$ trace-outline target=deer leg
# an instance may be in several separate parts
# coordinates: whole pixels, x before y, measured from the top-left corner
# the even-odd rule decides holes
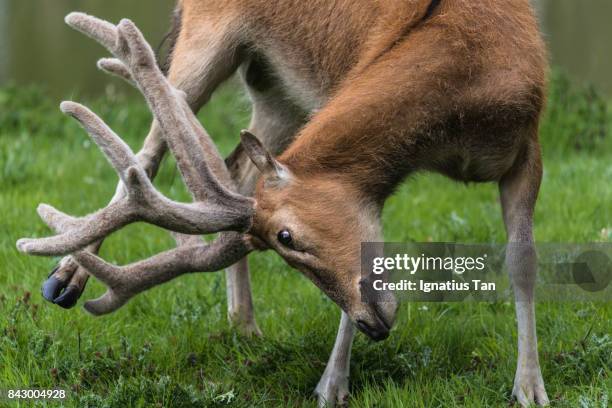
[[[235,35],[231,35],[233,28],[229,24],[222,28],[215,21],[204,21],[188,25],[193,28],[190,33],[179,32],[170,61],[168,77],[171,84],[186,93],[188,103],[194,111],[199,110],[210,98],[215,89],[235,72],[239,64],[238,41]],[[71,256],[65,256],[52,271],[42,287],[43,298],[65,308],[70,308],[74,306],[84,290],[89,276],[88,272],[77,264]],[[166,151],[166,147],[161,130],[154,121],[142,148],[137,155],[138,161],[152,180],[155,176]],[[109,205],[125,197],[125,191],[120,181]],[[103,241],[98,241],[85,249],[94,254],[98,253]],[[181,22],[180,27],[186,27]]]
[[[288,103],[279,82],[269,75],[268,71],[259,58],[252,57],[240,67],[239,73],[252,101],[252,114],[249,130],[259,138],[273,155],[278,155],[286,148],[305,121],[306,115],[298,108]],[[226,269],[226,279],[228,310],[228,317],[232,325],[246,335],[262,335],[256,323],[254,316],[248,261],[246,257],[240,261]],[[226,159],[226,163],[241,194],[251,196],[260,173],[239,145],[231,155]]]
[[[342,312],[340,323],[333,350],[323,374],[315,389],[314,393],[317,397],[319,407],[332,407],[337,404],[342,405],[346,404],[349,392],[349,377],[351,348],[355,332],[355,327],[346,313]]]
[[[538,358],[534,298],[534,289],[536,278],[537,262],[533,236],[533,214],[542,174],[542,168],[539,148],[536,142],[531,142],[518,164],[500,181],[500,187],[503,216],[509,240],[506,255],[506,262],[515,294],[515,304],[518,327],[518,361],[513,390],[513,395],[522,406],[528,406],[535,403],[539,405],[548,405],[549,401],[545,389]]]

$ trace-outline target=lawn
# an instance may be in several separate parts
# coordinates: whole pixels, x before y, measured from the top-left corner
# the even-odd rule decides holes
[[[39,202],[47,202],[71,214],[85,214],[106,204],[114,191],[116,175],[84,132],[39,89],[7,86],[0,89],[0,388],[64,388],[69,393],[65,407],[315,406],[311,393],[323,371],[335,337],[340,310],[316,288],[273,253],[259,253],[250,258],[257,321],[264,334],[263,338],[243,338],[230,329],[226,318],[224,274],[188,275],[142,294],[114,314],[96,319],[79,307],[66,311],[43,301],[38,288],[57,260],[19,255],[14,244],[19,237],[50,234],[34,210]],[[512,303],[403,304],[390,338],[375,344],[359,333],[354,344],[351,369],[351,405],[355,407],[459,407],[509,406],[516,356],[516,327]],[[612,121],[607,103],[593,89],[574,86],[562,74],[556,73],[541,133],[546,170],[536,213],[536,240],[540,242],[612,242]],[[612,388],[612,303],[538,303],[537,310],[542,369],[551,403],[559,407],[607,407]],[[435,175],[419,175],[406,182],[388,202],[384,212],[385,238],[389,241],[503,242],[505,238],[496,185],[461,185]],[[199,117],[225,154],[237,143],[239,130],[248,123],[248,105],[231,84],[223,88]],[[109,92],[99,99],[85,99],[134,149],[138,149],[152,119],[141,100]],[[111,237],[103,247],[102,257],[116,263],[126,263],[171,247],[174,241],[164,232],[148,225],[133,225]],[[170,158],[165,162],[156,184],[167,194],[180,200],[188,197]],[[92,279],[83,298],[95,298],[105,289]]]

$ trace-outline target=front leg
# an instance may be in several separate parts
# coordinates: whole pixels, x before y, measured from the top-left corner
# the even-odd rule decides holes
[[[305,115],[296,107],[287,102],[289,98],[285,95],[282,84],[265,76],[266,70],[258,61],[249,60],[240,67],[239,72],[252,101],[252,117],[248,130],[257,135],[267,148],[276,156],[283,151],[303,124]],[[226,269],[226,279],[228,310],[228,317],[231,324],[244,334],[248,336],[260,336],[261,332],[255,320],[251,288],[250,274],[247,257]],[[256,182],[261,174],[239,144],[234,151],[225,161],[240,194],[252,196]],[[257,83],[257,87],[252,86],[253,81]]]
[[[345,405],[348,399],[349,389],[350,354],[355,331],[355,327],[346,313],[342,312],[341,319],[337,336],[333,350],[325,370],[314,392],[318,399],[318,403],[319,407],[332,407],[336,405]]]
[[[231,324],[244,335],[249,336],[261,336],[262,334],[255,320],[251,289],[250,276],[247,257],[246,257],[226,269],[226,279],[228,312],[228,318]]]
[[[509,241],[506,253],[506,261],[515,294],[515,304],[518,327],[518,359],[513,391],[513,395],[522,406],[528,406],[534,403],[543,406],[549,404],[540,368],[537,346],[534,294],[536,279],[537,261],[533,235],[533,213],[541,179],[542,170],[539,149],[536,143],[532,142],[526,150],[525,155],[510,173],[502,179],[500,186],[503,214]]]

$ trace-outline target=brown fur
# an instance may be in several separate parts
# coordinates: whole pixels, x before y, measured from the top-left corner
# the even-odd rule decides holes
[[[375,192],[381,201],[408,172],[422,169],[442,172],[456,179],[466,181],[498,181],[511,166],[520,148],[526,141],[525,130],[537,122],[543,103],[545,79],[545,58],[535,22],[525,2],[502,2],[479,2],[476,7],[472,2],[444,1],[439,13],[413,31],[384,55],[354,76],[351,72],[323,110],[315,115],[290,148],[279,158],[298,173],[338,172],[367,192]],[[507,7],[515,7],[514,13],[508,13]]]
[[[380,339],[387,335],[395,314],[394,302],[366,304],[360,299],[360,242],[381,240],[380,215],[385,200],[405,177],[417,171],[434,171],[464,182],[499,182],[504,218],[510,241],[533,245],[532,218],[542,172],[537,131],[545,96],[547,62],[544,47],[529,0],[439,0],[375,0],[367,2],[360,0],[180,0],[177,7],[177,36],[168,73],[169,83],[185,92],[190,108],[197,110],[208,101],[217,86],[238,70],[254,104],[250,129],[277,158],[273,159],[251,138],[225,161],[239,192],[255,196],[255,214],[246,237],[255,247],[275,249],[288,263],[301,270],[348,314],[370,337]],[[527,269],[510,268],[517,297],[517,316],[519,324],[519,360],[513,393],[522,405],[547,401],[537,359],[532,279],[535,275],[534,259],[514,250],[508,260],[522,259]],[[248,271],[244,262],[228,274],[230,312],[242,310],[251,332],[258,332],[252,316]],[[160,129],[154,124],[139,156],[143,169],[153,176],[166,147]],[[338,378],[349,375],[330,360],[330,374],[321,381],[334,387],[323,387],[323,401],[342,397],[348,386],[336,387]],[[282,245],[276,237],[280,230],[291,230],[295,248]],[[55,274],[75,281],[60,269]],[[75,276],[87,273],[80,269]]]

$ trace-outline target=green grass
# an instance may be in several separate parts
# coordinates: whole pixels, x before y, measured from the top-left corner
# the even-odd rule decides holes
[[[224,274],[188,275],[140,295],[117,313],[96,319],[78,307],[67,312],[43,301],[38,288],[57,259],[29,257],[18,253],[13,243],[20,237],[50,234],[34,212],[38,202],[48,202],[69,213],[84,214],[104,205],[113,192],[117,177],[78,125],[63,116],[43,93],[33,88],[4,87],[0,91],[0,387],[60,387],[70,391],[64,406],[87,407],[314,406],[310,395],[322,373],[333,344],[339,316],[338,308],[296,271],[290,269],[274,253],[256,254],[250,259],[257,320],[265,337],[247,340],[233,332],[226,321]],[[508,406],[516,359],[516,327],[511,303],[473,304],[403,304],[390,339],[374,344],[361,335],[356,336],[351,368],[351,405],[356,407],[485,406]],[[541,242],[609,242],[612,238],[612,143],[610,111],[595,91],[575,88],[557,73],[542,130],[546,172],[536,213],[536,239]],[[610,304],[557,303],[537,305],[541,360],[548,393],[555,407],[607,407],[612,387],[612,308]],[[390,241],[504,242],[504,236],[496,185],[460,185],[434,175],[422,175],[409,180],[387,203],[384,216],[385,238]],[[224,153],[231,151],[241,127],[248,123],[248,108],[232,87],[223,88],[200,116]],[[173,246],[167,234],[147,225],[133,225],[108,239],[101,256],[117,264],[132,261]],[[114,94],[90,103],[134,149],[139,147],[151,118],[141,101],[128,101]],[[170,159],[166,160],[156,184],[174,198],[188,198]],[[92,298],[102,293],[103,286],[91,281],[83,298]]]

